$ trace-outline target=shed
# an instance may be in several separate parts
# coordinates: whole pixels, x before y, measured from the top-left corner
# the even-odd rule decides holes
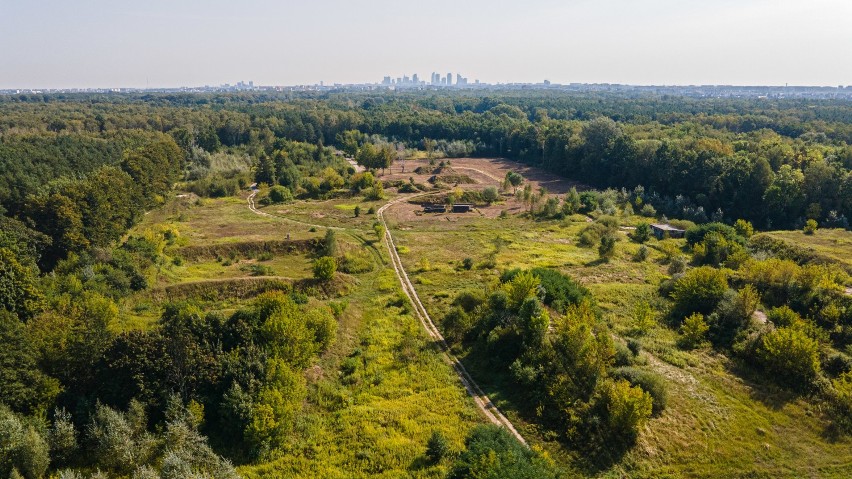
[[[655,237],[660,240],[666,238],[683,238],[685,235],[685,230],[674,227],[668,224],[652,224],[651,227]]]
[[[423,207],[424,212],[429,213],[446,213],[446,206],[442,204],[424,204]]]
[[[452,208],[453,213],[466,213],[471,211],[473,206],[472,204],[454,204]]]

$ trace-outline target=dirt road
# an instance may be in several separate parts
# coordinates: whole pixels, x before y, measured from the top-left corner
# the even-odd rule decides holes
[[[420,195],[412,195],[405,197],[399,198],[384,205],[377,212],[377,217],[384,227],[386,243],[394,271],[402,286],[404,292],[414,306],[415,314],[431,339],[437,343],[442,351],[442,358],[455,370],[467,392],[474,400],[477,406],[481,410],[488,420],[494,424],[504,427],[522,444],[527,445],[525,440],[512,424],[489,399],[468,373],[462,363],[452,355],[445,340],[429,316],[409,278],[400,259],[392,236],[384,218],[384,213],[389,207]]]

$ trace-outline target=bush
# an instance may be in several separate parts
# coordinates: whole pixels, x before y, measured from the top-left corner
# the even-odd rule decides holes
[[[832,381],[832,393],[830,402],[833,413],[832,415],[836,424],[843,430],[847,432],[852,432],[852,373],[846,372],[836,379]]]
[[[579,304],[583,299],[591,296],[590,291],[570,277],[555,270],[546,268],[534,268],[530,272],[539,279],[541,288],[544,292],[542,300],[545,304],[552,307],[558,311],[563,312],[568,307],[572,305]]]
[[[522,478],[555,479],[558,475],[550,460],[531,449],[521,444],[504,428],[493,425],[480,425],[473,429],[465,441],[466,449],[459,456],[449,474],[447,479],[490,478]]]
[[[467,270],[471,270],[473,266],[473,259],[468,257],[463,259],[462,265],[463,269]]]
[[[651,229],[648,223],[642,222],[637,225],[636,228],[631,235],[631,239],[636,242],[641,244],[649,240],[651,236]]]
[[[764,335],[758,345],[757,352],[758,358],[769,373],[780,382],[796,389],[807,389],[820,374],[819,343],[807,335],[803,328],[797,327],[783,327],[774,330]]]
[[[484,189],[482,193],[482,197],[485,202],[490,205],[495,202],[499,199],[499,194],[497,188],[492,186],[489,186]]]
[[[813,235],[816,231],[818,229],[818,225],[817,221],[813,219],[809,219],[805,224],[803,231],[806,235]]]
[[[333,257],[325,256],[320,258],[319,258],[314,262],[313,269],[313,275],[315,279],[322,281],[328,281],[332,279],[337,269],[337,265],[336,261]]]
[[[705,342],[709,328],[704,319],[704,316],[700,313],[695,313],[684,319],[680,329],[680,337],[678,341],[679,345],[686,349],[693,349],[699,347]]]
[[[632,386],[627,380],[608,380],[601,381],[597,391],[596,407],[604,419],[604,432],[609,440],[626,444],[631,444],[638,435],[639,430],[647,421],[653,410],[653,398],[640,387]]]
[[[642,262],[646,261],[649,256],[649,250],[647,246],[641,245],[634,256],[633,259],[638,262]]]
[[[657,213],[655,208],[651,205],[650,204],[646,204],[642,207],[641,212],[642,216],[649,217],[655,217]]]
[[[269,188],[268,196],[273,204],[286,203],[292,201],[293,197],[292,193],[289,188],[280,185],[276,185]]]
[[[723,271],[707,266],[703,266],[689,271],[676,281],[671,296],[674,301],[673,316],[677,318],[683,318],[696,312],[706,315],[714,311],[728,289],[727,276]]]
[[[627,380],[631,385],[639,387],[650,395],[653,401],[652,412],[652,416],[659,416],[667,406],[668,392],[668,388],[664,378],[660,375],[653,372],[633,367],[623,367],[614,370],[613,377]]]
[[[617,239],[613,234],[607,234],[601,237],[600,244],[598,248],[599,257],[604,260],[608,261],[615,256],[615,246]]]

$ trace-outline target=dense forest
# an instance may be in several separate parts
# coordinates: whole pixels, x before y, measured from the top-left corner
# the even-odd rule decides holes
[[[410,156],[509,158],[588,185],[537,205],[523,189],[531,220],[551,220],[579,213],[593,215],[578,242],[600,247],[603,260],[621,214],[682,221],[690,263],[661,243],[672,276],[659,285],[660,310],[687,348],[704,342],[776,378],[779,387],[809,394],[831,407],[841,434],[852,421],[852,303],[843,289],[849,272],[755,233],[771,229],[848,228],[852,209],[852,104],[801,100],[732,100],[495,90],[487,93],[363,92],[206,95],[0,95],[0,407],[0,476],[36,478],[62,470],[65,478],[100,471],[122,477],[236,477],[235,466],[274,456],[286,431],[292,430],[308,393],[303,373],[332,345],[343,306],[287,285],[259,295],[227,312],[206,312],[190,299],[163,303],[157,324],[144,330],[115,330],[121,298],[149,288],[147,270],[162,267],[177,236],[169,229],[147,235],[127,234],[148,212],[165,205],[176,187],[204,198],[232,197],[256,184],[261,205],[356,194],[368,201],[382,200],[385,187],[404,193],[425,189],[413,183],[382,182],[378,171]],[[510,378],[542,422],[559,431],[562,439],[592,457],[632,448],[640,426],[666,406],[659,379],[631,371],[631,352],[610,338],[592,294],[574,279],[545,268],[505,270],[490,294],[459,293],[441,325],[452,347],[471,351]],[[473,430],[449,477],[557,477],[547,459],[516,444],[500,430],[483,427]],[[334,262],[333,234],[315,249],[314,282],[331,281],[337,268],[350,272],[368,269],[353,255]],[[759,330],[748,323],[760,304],[766,304],[773,331]],[[483,457],[503,457],[522,466],[483,471]],[[647,223],[630,233],[637,244],[649,240]],[[344,154],[371,171],[357,174]],[[440,438],[429,449],[441,449]]]

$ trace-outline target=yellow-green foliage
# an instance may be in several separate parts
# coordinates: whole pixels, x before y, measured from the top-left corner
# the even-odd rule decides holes
[[[684,319],[680,329],[680,343],[686,348],[694,348],[699,346],[706,340],[706,336],[709,328],[704,319],[704,316],[700,313],[695,313]]]
[[[519,308],[521,304],[528,297],[536,295],[540,283],[540,279],[529,272],[522,272],[518,274],[508,283],[504,287],[508,296],[511,307],[515,309]]]
[[[820,374],[819,343],[808,335],[804,328],[794,326],[792,327],[782,327],[765,334],[761,339],[758,349],[758,355],[764,365],[776,378],[793,386],[800,387],[806,387]]]
[[[699,312],[705,314],[712,312],[728,288],[726,272],[707,266],[703,266],[689,271],[676,281],[672,295],[674,302],[674,313],[679,316],[685,316],[694,312]]]

